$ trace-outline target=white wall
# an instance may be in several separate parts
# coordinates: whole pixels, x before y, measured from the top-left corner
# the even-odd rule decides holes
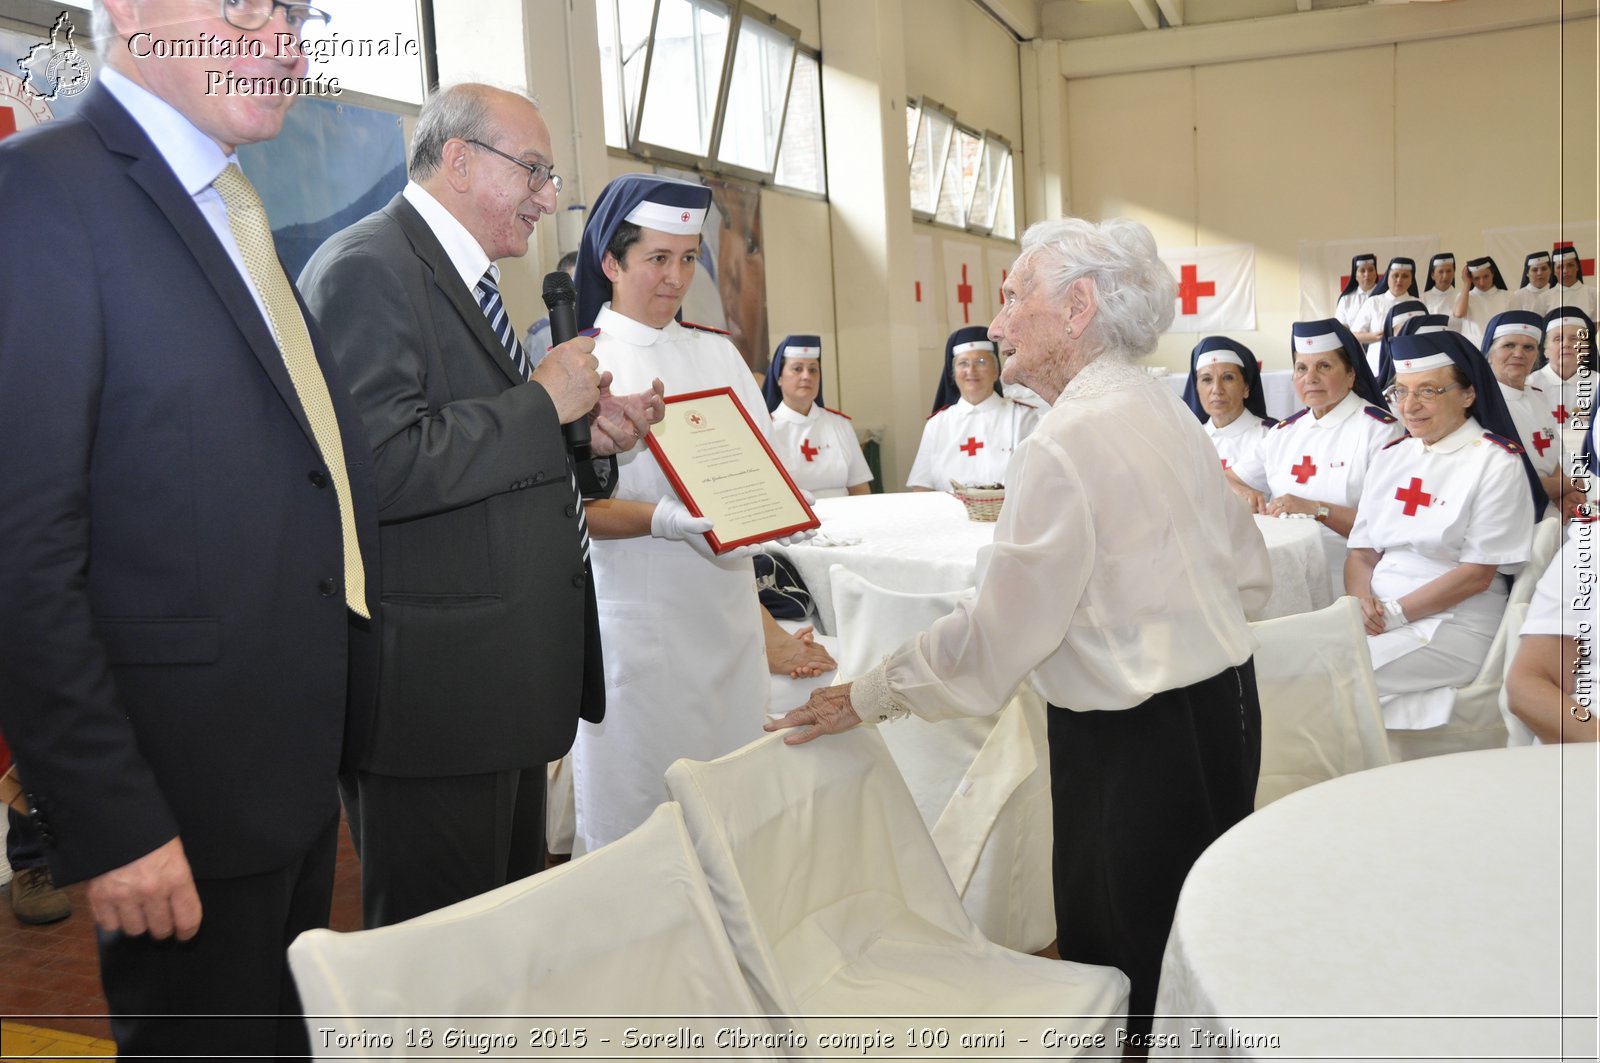
[[[1232,334],[1272,367],[1286,367],[1288,330],[1298,313],[1298,241],[1435,233],[1460,261],[1485,252],[1485,228],[1596,218],[1596,22],[1593,3],[1566,4],[1567,20],[1457,35],[1451,19],[1493,17],[1484,4],[1466,0],[1459,5],[1428,5],[1439,35],[1326,51],[1312,47],[1293,55],[1191,64],[1131,73],[1067,79],[1063,140],[1070,212],[1093,218],[1124,214],[1147,223],[1163,245],[1254,244],[1258,330]],[[1193,334],[1165,337],[1155,360],[1186,372]],[[1283,18],[1285,51],[1305,47],[1291,17]],[[1342,25],[1367,16],[1367,11],[1334,12]],[[1514,283],[1521,262],[1499,263]],[[1441,248],[1416,247],[1420,259]],[[1574,6],[1590,17],[1571,17]]]

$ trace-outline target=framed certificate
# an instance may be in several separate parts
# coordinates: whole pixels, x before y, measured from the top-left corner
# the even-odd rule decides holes
[[[723,388],[665,397],[666,415],[651,430],[646,442],[682,502],[694,515],[712,519],[716,527],[705,535],[714,552],[720,554],[739,546],[771,540],[821,524],[730,387]]]

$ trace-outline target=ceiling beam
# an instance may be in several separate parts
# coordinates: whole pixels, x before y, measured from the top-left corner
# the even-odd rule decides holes
[[[1312,6],[1313,0],[1296,0],[1296,6],[1298,11],[1303,12],[1308,12],[1312,10]]]
[[[1167,26],[1176,27],[1184,25],[1184,0],[1157,0],[1160,9],[1166,20]]]
[[[1128,0],[1131,6],[1147,30],[1154,30],[1160,28],[1160,20],[1155,6],[1152,0]]]

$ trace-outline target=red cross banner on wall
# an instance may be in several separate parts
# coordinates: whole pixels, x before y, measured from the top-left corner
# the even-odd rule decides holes
[[[936,277],[934,245],[932,236],[917,233],[912,239],[912,286],[919,348],[942,351],[947,332],[943,331],[938,307],[939,293]]]
[[[1600,223],[1593,217],[1573,216],[1536,224],[1482,230],[1482,251],[1473,254],[1487,254],[1494,257],[1509,287],[1516,288],[1526,254],[1535,251],[1549,251],[1567,245],[1575,247],[1579,254],[1587,288],[1592,288],[1595,283],[1594,271],[1597,253],[1600,249]]]
[[[990,299],[984,261],[983,248],[978,244],[956,239],[943,238],[942,243],[943,281],[946,333],[968,325],[988,325],[988,304]],[[943,336],[939,345],[943,349]]]
[[[1169,331],[1176,333],[1208,333],[1236,330],[1253,330],[1256,326],[1254,295],[1254,245],[1224,245],[1192,248],[1161,248],[1159,254],[1171,270],[1177,283],[1174,319]]]
[[[1594,274],[1595,259],[1591,254],[1590,258],[1580,257],[1579,259],[1582,275],[1586,278],[1592,278]],[[1571,250],[1575,244],[1569,240],[1555,242],[1552,249],[1554,251]]]

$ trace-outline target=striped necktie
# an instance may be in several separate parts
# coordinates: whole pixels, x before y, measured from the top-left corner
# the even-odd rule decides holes
[[[225,205],[231,230],[249,277],[266,310],[268,321],[281,353],[292,384],[335,489],[342,535],[345,597],[348,609],[365,618],[369,617],[363,561],[356,530],[352,496],[339,427],[327,384],[318,364],[306,324],[276,252],[267,216],[255,189],[236,164],[229,164],[213,183]]]
[[[515,329],[505,309],[492,264],[476,285],[474,294],[492,329],[505,349],[518,375],[525,380],[530,379],[532,374],[531,364],[515,333]],[[587,564],[590,554],[590,542],[582,497],[579,491],[570,455],[568,459],[569,484],[574,495],[582,554]]]

